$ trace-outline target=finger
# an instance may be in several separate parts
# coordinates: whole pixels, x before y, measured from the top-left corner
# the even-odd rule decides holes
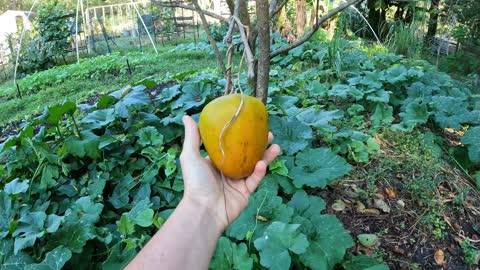
[[[265,152],[262,160],[267,164],[267,166],[279,155],[281,150],[279,146],[280,145],[274,144],[270,146]]]
[[[197,124],[196,123],[190,116],[186,115],[182,117],[182,119],[185,129],[185,135],[183,147],[182,154],[184,153],[188,155],[199,154],[200,142],[200,137]]]
[[[273,133],[271,132],[269,132],[268,135],[268,144],[269,144],[273,141],[274,137]]]
[[[252,194],[258,186],[265,175],[266,173],[267,168],[267,164],[263,160],[259,160],[261,161],[258,161],[253,172],[245,181],[245,183],[250,194]]]

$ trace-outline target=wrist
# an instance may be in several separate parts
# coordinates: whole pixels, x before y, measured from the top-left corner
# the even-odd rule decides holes
[[[219,213],[220,211],[213,206],[217,204],[211,204],[184,194],[179,206],[182,205],[182,207],[189,209],[189,212],[193,213],[203,220],[205,225],[213,229],[218,232],[219,236],[221,235],[228,225],[226,221],[223,217],[226,214]]]

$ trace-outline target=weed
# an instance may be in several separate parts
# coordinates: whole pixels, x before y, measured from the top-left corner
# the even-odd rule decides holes
[[[468,265],[478,264],[478,257],[479,251],[472,245],[468,239],[466,239],[460,243],[463,253],[464,258],[464,262]]]

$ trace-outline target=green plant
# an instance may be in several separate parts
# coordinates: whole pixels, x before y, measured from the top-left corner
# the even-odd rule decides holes
[[[215,41],[218,42],[222,42],[227,33],[228,29],[228,24],[222,23],[216,23],[218,24],[213,24],[209,25],[210,30]]]
[[[68,19],[65,15],[62,5],[56,0],[44,3],[38,11],[38,17],[36,21],[35,29],[38,35],[34,41],[30,43],[27,50],[20,56],[19,72],[26,74],[50,68],[56,65],[58,58],[63,58],[65,53],[68,49],[69,43],[68,39],[71,34],[68,24]]]
[[[181,198],[183,188],[182,177],[177,164],[182,134],[181,117],[185,112],[192,115],[198,114],[204,105],[223,90],[220,78],[214,75],[203,74],[184,80],[189,73],[172,76],[184,82],[164,89],[154,100],[144,91],[157,83],[147,79],[100,98],[97,104],[86,114],[80,113],[74,103],[68,101],[48,108],[24,127],[20,133],[0,145],[0,177],[3,189],[0,193],[1,214],[0,235],[3,241],[1,263],[15,262],[22,267],[33,268],[54,259],[59,267],[120,267],[129,261],[168,217]],[[335,216],[321,213],[327,205],[320,197],[308,193],[304,186],[320,188],[347,173],[352,168],[346,161],[326,147],[307,149],[298,148],[294,139],[303,135],[294,127],[296,121],[303,129],[302,134],[312,132],[310,127],[296,120],[278,117],[279,125],[271,125],[272,130],[283,145],[289,152],[283,156],[286,170],[276,170],[279,174],[270,174],[253,195],[247,208],[227,230],[212,260],[212,269],[219,265],[226,269],[235,268],[240,261],[231,257],[231,248],[238,249],[252,262],[251,267],[270,266],[282,254],[278,269],[287,269],[293,264],[312,268],[331,269],[342,261],[346,250],[354,244],[351,237]],[[282,241],[286,236],[293,240],[289,244]],[[33,129],[39,127],[40,131],[34,134]],[[309,162],[313,156],[316,163]]]
[[[464,239],[460,244],[461,247],[463,252],[464,261],[467,265],[471,265],[478,264],[479,260],[479,251],[472,245],[468,239]]]
[[[417,31],[418,27],[414,23],[410,24],[407,24],[402,21],[398,21],[390,24],[386,37],[386,43],[391,52],[409,57],[415,57],[419,55],[423,46],[422,42],[422,38],[417,35]]]

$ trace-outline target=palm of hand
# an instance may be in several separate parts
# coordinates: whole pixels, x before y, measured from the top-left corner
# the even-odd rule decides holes
[[[181,158],[180,157],[185,187],[185,191],[184,195],[197,203],[207,207],[216,217],[221,226],[225,227],[238,217],[243,209],[247,206],[249,197],[259,184],[266,172],[268,164],[274,160],[280,151],[279,145],[272,145],[265,152],[263,159],[257,163],[253,173],[248,177],[244,179],[233,179],[222,176],[212,163],[210,159],[202,157],[199,152],[200,138],[196,123],[189,117],[184,117],[185,131],[185,140]],[[274,137],[270,132],[269,137],[269,143]]]

